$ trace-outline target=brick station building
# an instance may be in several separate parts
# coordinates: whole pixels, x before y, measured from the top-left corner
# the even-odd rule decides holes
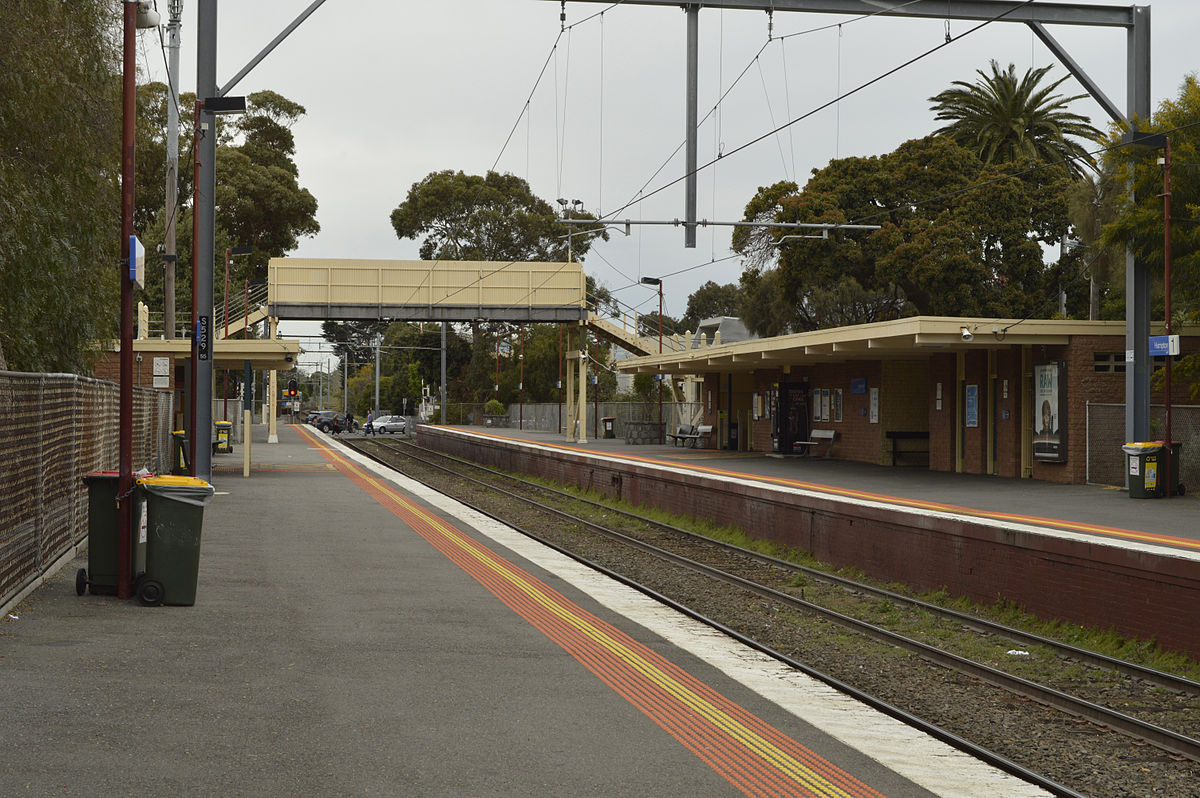
[[[822,455],[888,466],[913,465],[940,471],[1028,478],[1063,483],[1120,483],[1123,475],[1124,410],[1125,382],[1125,323],[1120,321],[1095,321],[915,317],[898,320],[706,346],[701,342],[692,349],[617,361],[621,371],[702,376],[689,400],[701,402],[703,424],[714,428],[709,445],[731,450]],[[1200,440],[1188,440],[1200,423],[1191,414],[1188,384],[1178,379],[1173,386],[1173,437],[1184,442],[1186,466],[1189,451],[1200,453]],[[1152,438],[1161,436],[1163,387],[1151,387]],[[1200,343],[1194,328],[1183,330],[1182,354],[1194,353]],[[1164,357],[1152,360],[1157,382]]]

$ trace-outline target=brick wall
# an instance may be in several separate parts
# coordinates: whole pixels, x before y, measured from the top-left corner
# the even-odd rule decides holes
[[[521,442],[485,439],[449,430],[418,426],[419,444],[495,467],[588,488],[641,505],[723,524],[812,553],[817,559],[836,566],[857,568],[877,579],[901,582],[919,590],[942,589],[984,604],[1002,599],[1016,602],[1042,618],[1115,630],[1126,636],[1156,640],[1165,647],[1200,657],[1200,629],[1180,607],[1200,606],[1200,563],[1167,554],[1151,554],[1093,539],[1065,539],[994,523],[877,506],[771,486],[735,484],[694,472],[683,473],[646,464],[620,463],[582,453],[542,450]]]

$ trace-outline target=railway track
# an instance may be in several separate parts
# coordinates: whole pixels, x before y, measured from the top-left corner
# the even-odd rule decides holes
[[[1174,763],[1180,779],[1191,780],[1200,757],[1200,683],[1098,654],[962,612],[702,536],[693,532],[403,442],[342,440],[378,460],[513,525],[542,527],[526,532],[645,591],[668,598],[680,608],[739,637],[766,652],[869,703],[1059,795],[1143,795],[1146,768]],[[978,693],[982,684],[1009,697],[984,696],[966,714],[1015,716],[1015,709],[1039,708],[1034,717],[1051,709],[1091,726],[1090,735],[1059,716],[1050,721],[1020,721],[1026,736],[1040,740],[1035,746],[997,745],[958,714],[933,710],[904,691],[881,698],[858,686],[864,682],[806,664],[811,660],[830,661],[829,649],[850,651],[851,663],[834,667],[855,677],[853,659],[859,658],[858,670],[895,665],[896,651],[908,652],[902,668],[896,666],[893,681],[913,678],[904,674],[932,669],[934,684],[949,681],[957,691],[964,682]],[[1120,761],[1140,783],[1131,790],[1128,776],[1078,775],[1073,767],[1044,767],[1042,761],[1075,756],[1080,739],[1110,737],[1108,729],[1149,745],[1129,747],[1135,754],[1093,754],[1106,763]],[[1062,753],[1046,756],[1045,734],[1031,733],[1029,722],[1048,723],[1069,746],[1048,746]],[[663,576],[664,562],[708,586],[681,586],[687,579]],[[612,548],[637,551],[643,560],[634,565],[627,554],[614,554]],[[814,629],[833,643],[811,645]],[[714,603],[713,580],[727,586]],[[1028,748],[1041,748],[1042,755],[1028,755]],[[871,644],[891,651],[870,653]],[[531,523],[538,516],[554,520]],[[859,639],[846,644],[846,634]]]

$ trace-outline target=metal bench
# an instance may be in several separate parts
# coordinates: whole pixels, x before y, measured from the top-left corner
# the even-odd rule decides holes
[[[685,447],[695,448],[702,437],[707,443],[707,440],[711,434],[713,429],[711,425],[682,425],[678,428],[676,433],[669,433],[665,436],[671,440],[673,446],[683,445]]]
[[[827,445],[824,456],[827,458],[831,455],[833,445],[836,435],[836,431],[831,429],[814,429],[809,432],[810,440],[798,441],[794,441],[792,445],[800,445],[808,447],[814,447],[823,443]]]

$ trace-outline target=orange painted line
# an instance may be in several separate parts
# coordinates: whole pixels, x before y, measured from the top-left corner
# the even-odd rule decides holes
[[[751,796],[809,798],[883,798],[878,792],[821,757],[620,630],[577,605],[539,579],[403,494],[394,485],[327,447],[307,432],[302,432],[330,463],[373,497],[492,594],[572,656],[576,660],[744,794]]]
[[[677,468],[723,477],[762,482],[845,497],[898,505],[911,508],[950,513],[993,520],[1008,521],[1137,541],[1163,544],[1200,551],[1200,541],[1136,530],[1065,520],[987,510],[857,490],[787,478],[751,474],[641,455],[621,454],[618,458],[652,465]],[[599,456],[595,451],[570,446],[537,441],[534,445],[580,454]],[[472,432],[468,434],[513,443],[530,445],[528,440],[481,432]]]

